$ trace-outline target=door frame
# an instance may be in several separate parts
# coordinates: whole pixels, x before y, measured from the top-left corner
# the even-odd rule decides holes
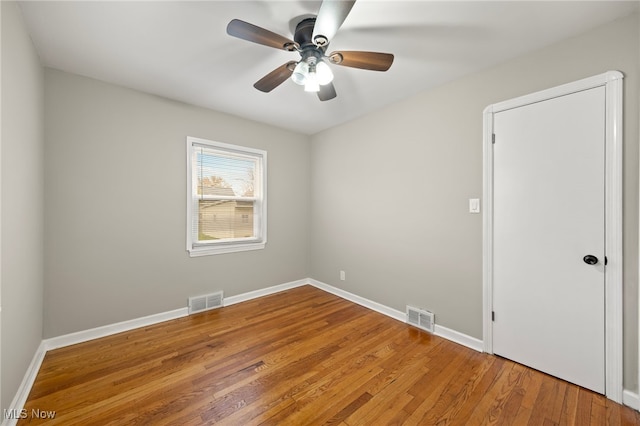
[[[623,261],[622,230],[622,158],[623,154],[622,99],[623,95],[622,86],[623,74],[616,70],[608,72],[516,98],[490,105],[483,112],[484,131],[483,136],[483,192],[485,206],[483,216],[483,351],[493,354],[492,308],[493,294],[493,126],[493,117],[495,113],[598,87],[605,86],[605,230],[605,251],[608,263],[605,269],[605,396],[612,400],[622,404],[623,388]]]

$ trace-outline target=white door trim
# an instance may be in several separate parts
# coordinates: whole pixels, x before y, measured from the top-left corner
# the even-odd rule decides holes
[[[483,113],[484,124],[483,147],[483,189],[485,204],[483,219],[483,332],[484,352],[493,353],[493,341],[491,319],[493,292],[493,147],[492,139],[493,131],[493,115],[498,112],[605,85],[606,94],[605,141],[605,230],[605,251],[608,262],[605,272],[605,394],[609,399],[621,403],[623,391],[623,306],[622,302],[623,286],[622,207],[622,137],[623,133],[622,120],[622,84],[623,74],[617,71],[609,71],[602,74],[488,106]]]

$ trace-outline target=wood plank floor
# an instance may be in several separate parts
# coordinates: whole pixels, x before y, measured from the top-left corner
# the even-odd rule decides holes
[[[589,391],[496,356],[480,353],[424,332],[310,286],[305,286],[224,308],[48,352],[25,407],[28,416],[18,424],[109,425],[199,425],[204,424],[253,425],[640,425],[640,414]],[[38,419],[36,414],[45,415],[55,410],[55,419]]]

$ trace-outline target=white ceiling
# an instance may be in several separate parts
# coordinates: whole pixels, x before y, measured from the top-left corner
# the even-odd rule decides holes
[[[392,1],[358,0],[328,50],[361,50],[393,53],[396,59],[388,72],[379,72],[333,66],[337,98],[324,103],[289,80],[266,95],[252,87],[255,82],[280,65],[300,58],[297,53],[278,50],[228,36],[225,28],[231,19],[238,18],[290,38],[299,16],[317,13],[321,1],[141,1],[92,2],[27,1],[20,4],[26,23],[43,65],[308,134],[312,134],[433,87],[542,47],[637,11],[638,1],[502,1]]]

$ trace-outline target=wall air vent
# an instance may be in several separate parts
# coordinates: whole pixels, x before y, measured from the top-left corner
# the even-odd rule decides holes
[[[428,311],[409,306],[407,305],[406,313],[407,319],[407,323],[414,326],[426,331],[433,333],[434,331],[434,314]]]
[[[223,291],[218,292],[194,297],[189,297],[188,302],[188,306],[189,314],[193,314],[221,307],[223,306]]]

